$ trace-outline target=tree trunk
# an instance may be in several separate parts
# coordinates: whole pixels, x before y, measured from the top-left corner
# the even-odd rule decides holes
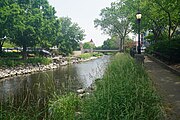
[[[169,21],[168,19],[169,23],[168,36],[168,40],[171,40],[171,31],[172,25],[170,13],[168,11],[167,15],[168,13]]]
[[[27,46],[25,45],[23,45],[23,59],[26,60],[27,58],[27,52],[26,49],[27,51]]]
[[[122,49],[124,53],[125,51],[125,45],[124,47],[125,43],[125,37],[123,37],[122,42]]]
[[[0,43],[0,53],[2,53],[2,45]]]
[[[119,49],[120,53],[122,51],[122,47],[123,41],[122,43],[122,38],[118,38],[120,39],[119,42]]]

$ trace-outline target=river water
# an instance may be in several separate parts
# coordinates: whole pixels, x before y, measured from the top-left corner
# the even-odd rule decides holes
[[[93,82],[95,79],[100,78],[102,77],[110,57],[111,56],[103,56],[103,57],[93,60],[76,64],[69,65],[65,66],[62,66],[56,69],[44,72],[31,74],[32,75],[17,76],[12,78],[8,78],[8,79],[1,82],[0,83],[0,98],[1,102],[6,101],[13,98],[15,101],[19,101],[21,103],[25,100],[31,101],[36,100],[36,101],[43,98],[47,98],[47,96],[55,92],[57,94],[63,94],[71,91],[75,91],[80,88],[86,88],[90,86]]]

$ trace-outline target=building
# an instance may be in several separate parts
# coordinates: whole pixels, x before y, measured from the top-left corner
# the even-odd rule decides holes
[[[83,44],[81,43],[80,42],[81,53],[88,53],[93,52],[93,48],[95,47],[95,44],[92,39],[88,42],[85,43],[87,43],[91,46],[88,47],[88,49],[83,48]],[[89,49],[89,47],[90,47],[90,48]]]

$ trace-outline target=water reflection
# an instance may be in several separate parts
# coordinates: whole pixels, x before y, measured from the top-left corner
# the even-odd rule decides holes
[[[79,82],[80,82],[83,88],[86,88],[90,86],[95,79],[100,78],[103,76],[104,71],[106,67],[106,65],[109,59],[109,56],[104,56],[103,58],[96,60],[94,60],[87,62],[75,65],[74,66],[76,69],[77,74]]]
[[[54,93],[55,92],[59,94],[62,94],[66,92],[73,91],[74,91],[81,87],[85,88],[91,85],[94,80],[98,78],[101,78],[104,72],[105,68],[106,65],[109,59],[109,56],[104,56],[102,58],[82,63],[78,64],[75,64],[67,66],[63,66],[57,69],[40,73],[36,73],[31,75],[21,76],[17,76],[4,81],[0,82],[0,99],[1,101],[6,100],[10,97],[12,97],[12,96],[19,101],[23,100],[27,98],[27,96],[30,101],[37,99],[45,98],[46,97],[50,94]]]

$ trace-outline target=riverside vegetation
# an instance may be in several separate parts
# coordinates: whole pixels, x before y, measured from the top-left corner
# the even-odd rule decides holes
[[[35,57],[31,57],[25,60],[22,60],[21,55],[18,53],[13,52],[9,53],[5,53],[4,51],[4,53],[0,55],[0,67],[16,67],[20,65],[23,65],[21,66],[28,64],[40,64],[47,65],[53,62],[51,58],[41,57],[43,56],[39,57],[37,54]],[[101,53],[85,53],[83,54],[82,54],[78,57],[81,59],[88,59],[92,57],[98,57],[104,55]]]
[[[64,65],[76,63],[90,60],[95,59],[98,57],[104,55],[101,53],[86,53],[76,57],[70,56],[65,57],[59,56],[51,57],[47,58],[39,55],[40,54],[31,54],[35,56],[31,57],[27,57],[29,58],[25,60],[24,61],[21,57],[20,53],[13,52],[11,53],[5,53],[4,51],[4,53],[0,55],[0,79],[12,76],[25,74],[29,74],[35,72],[41,72],[43,71],[52,69],[57,68]]]
[[[29,59],[23,60],[21,57],[21,53],[13,52],[4,52],[0,54],[0,67],[15,67],[21,65],[31,64],[35,64],[39,63],[40,64],[47,65],[51,63],[52,61],[51,59],[47,58],[41,56],[40,58],[39,55],[37,55],[33,57],[27,58]]]
[[[155,120],[159,120],[164,119],[164,115],[163,106],[160,98],[157,94],[155,89],[150,79],[142,66],[137,65],[132,58],[127,55],[121,54],[116,54],[112,59],[106,70],[102,79],[95,82],[96,88],[92,93],[88,95],[83,98],[79,98],[75,93],[69,93],[60,96],[56,95],[51,95],[54,96],[50,98],[49,102],[45,103],[43,107],[28,107],[23,109],[22,107],[15,108],[12,99],[9,105],[11,109],[6,109],[1,105],[0,113],[1,111],[0,119],[5,119],[9,120],[14,119],[38,119],[40,118],[54,120],[75,120],[73,119],[82,120],[123,120],[121,119],[128,120],[149,120],[147,119]],[[30,112],[26,111],[30,110]]]
[[[121,119],[128,120],[149,120],[147,119],[156,120],[160,120],[164,118],[163,108],[160,97],[157,95],[155,90],[152,84],[150,79],[145,71],[142,66],[135,64],[134,60],[127,55],[119,54],[113,58],[106,71],[102,80],[96,82],[96,89],[93,93],[81,100],[73,95],[71,94],[65,98],[61,97],[57,99],[53,102],[51,102],[51,106],[53,103],[53,112],[52,114],[54,119],[57,119],[59,116],[63,120],[73,120],[74,118],[84,120],[123,120]],[[73,98],[70,100],[68,99]],[[60,102],[65,101],[62,103]]]
[[[93,95],[86,99],[85,100],[85,101],[82,106],[85,106],[82,111],[84,113],[82,117],[84,119],[99,120],[97,119],[110,120],[118,120],[116,119],[123,120],[121,119],[128,120],[147,120],[149,119],[154,120],[158,120],[163,119],[163,109],[159,96],[157,95],[155,90],[152,84],[150,79],[145,71],[142,66],[137,65],[132,58],[127,55],[119,54],[113,58],[106,71],[102,80],[97,83],[97,89],[94,93]]]
[[[81,54],[79,57],[83,59],[88,59],[93,56],[94,57],[104,56],[103,55],[102,53],[83,53],[85,54]]]

